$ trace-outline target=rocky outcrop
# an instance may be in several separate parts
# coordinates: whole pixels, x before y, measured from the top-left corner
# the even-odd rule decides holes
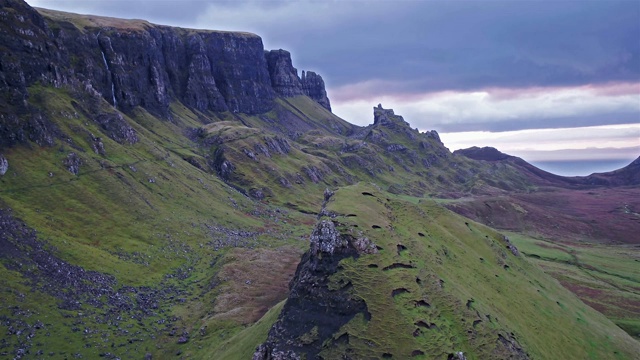
[[[357,257],[362,253],[375,253],[376,247],[367,238],[357,239],[348,234],[340,233],[331,220],[319,220],[311,235],[310,249],[305,253],[290,284],[290,294],[277,321],[270,330],[267,341],[259,346],[253,356],[253,360],[292,359],[315,359],[319,352],[333,340],[332,335],[359,313],[364,313],[365,319],[371,318],[366,304],[362,299],[352,296],[350,282],[339,289],[329,286],[329,277],[339,271],[339,261],[348,257]],[[325,191],[325,203],[332,195]]]
[[[324,82],[321,76],[311,71],[302,71],[302,77],[300,78],[297,73],[297,69],[293,67],[291,59],[290,53],[282,49],[264,52],[267,60],[273,88],[277,94],[287,97],[302,95],[307,95],[331,112],[330,102],[327,96]]]
[[[80,168],[82,164],[82,160],[75,152],[71,152],[63,162],[68,171],[74,175],[78,175]]]
[[[297,74],[297,69],[293,67],[290,52],[280,49],[265,52],[272,86],[276,93],[286,97],[291,97],[304,94],[301,80],[300,79]]]
[[[0,155],[0,176],[1,176],[5,175],[8,170],[9,166],[8,160],[1,154]]]
[[[35,110],[29,106],[25,106],[25,110],[21,118],[15,113],[5,114],[0,114],[0,149],[10,147],[16,144],[31,141],[41,146],[52,146],[55,140],[59,135],[60,132],[57,126],[45,115],[40,113],[34,112]],[[16,111],[20,114],[20,109]],[[0,103],[2,102],[0,97]]]
[[[184,296],[182,291],[164,282],[157,286],[135,286],[119,283],[113,275],[83,268],[68,262],[59,256],[57,249],[46,241],[41,239],[37,232],[20,219],[14,216],[13,211],[7,208],[0,208],[0,266],[22,276],[22,286],[26,286],[28,290],[21,296],[24,302],[35,303],[42,301],[44,293],[56,300],[57,308],[66,312],[73,312],[78,324],[91,321],[96,316],[104,323],[110,323],[125,333],[129,331],[119,325],[123,318],[135,319],[139,322],[149,321],[155,324],[168,324],[174,322],[171,315],[158,310],[175,302],[176,298]],[[10,330],[3,333],[3,353],[22,355],[13,358],[30,358],[24,354],[34,354],[51,335],[61,330],[65,325],[53,322],[45,324],[40,321],[23,321],[34,314],[28,310],[24,312],[14,311],[12,315],[2,315],[2,324]],[[160,336],[160,330],[142,327],[138,335],[151,337]],[[86,326],[83,333],[88,334]]]
[[[331,112],[330,102],[327,96],[324,81],[321,76],[311,71],[303,71],[301,81],[304,94],[308,96],[317,102],[325,108]]]
[[[378,125],[389,128],[393,129],[399,126],[404,126],[409,127],[409,124],[404,120],[402,116],[396,115],[392,109],[384,109],[380,103],[378,106],[373,108],[374,110],[374,125]]]
[[[121,144],[134,144],[138,142],[138,137],[136,132],[125,120],[120,113],[103,113],[94,117],[94,120],[98,123],[105,134],[115,141]]]
[[[503,235],[503,239],[506,244],[506,248],[511,251],[511,252],[514,256],[518,256],[520,255],[519,251],[516,246],[512,243],[508,237]]]

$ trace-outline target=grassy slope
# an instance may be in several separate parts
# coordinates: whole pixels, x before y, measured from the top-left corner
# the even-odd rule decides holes
[[[510,237],[521,246],[528,257],[589,305],[606,315],[636,339],[640,333],[640,279],[638,271],[638,246],[636,238],[632,235],[640,231],[638,216],[633,210],[639,207],[639,187],[621,187],[617,188],[599,188],[586,190],[544,189],[528,194],[504,194],[499,196],[468,197],[455,200],[441,199],[436,200],[458,212],[489,225],[510,231]]]
[[[327,209],[347,216],[339,216],[336,220],[343,224],[342,230],[365,235],[383,249],[377,255],[364,255],[357,260],[343,261],[344,270],[335,275],[335,283],[351,281],[356,295],[365,299],[372,317],[369,322],[357,317],[342,329],[349,334],[350,344],[359,358],[380,358],[385,352],[399,358],[408,358],[414,350],[424,351],[426,358],[446,358],[447,354],[463,351],[469,359],[483,359],[501,356],[491,352],[499,334],[513,333],[532,358],[578,358],[582,359],[633,358],[640,350],[640,345],[601,314],[582,303],[579,299],[522,257],[516,257],[506,250],[500,234],[491,229],[458,216],[429,200],[423,200],[417,205],[393,197],[370,186],[359,185],[339,189]],[[435,324],[439,330],[425,329],[416,338],[412,335],[419,320]],[[412,264],[413,269],[383,269],[394,263]],[[326,349],[326,357],[331,358],[342,349]],[[428,309],[414,304],[423,299],[431,305]],[[392,292],[400,287],[409,291],[393,297]],[[398,244],[404,245],[408,249],[398,251]],[[371,193],[376,197],[362,195],[363,191]]]
[[[555,278],[564,286],[576,294],[587,304],[612,319],[615,323],[637,339],[640,337],[640,271],[637,245],[605,245],[589,243],[562,242],[552,241],[520,234],[513,233],[508,236],[530,260]]]
[[[10,163],[9,172],[0,179],[0,201],[56,248],[56,254],[69,263],[115,276],[119,286],[174,286],[182,290],[182,297],[160,304],[161,312],[140,322],[125,318],[117,327],[91,320],[92,309],[84,308],[81,313],[58,310],[58,300],[45,294],[34,294],[18,273],[0,267],[3,288],[0,315],[15,316],[14,304],[38,315],[53,336],[37,339],[43,349],[55,349],[54,359],[77,353],[90,357],[107,352],[126,357],[141,357],[148,352],[163,356],[180,352],[183,356],[206,357],[223,352],[232,357],[251,352],[276,316],[275,310],[253,326],[249,325],[286,296],[286,287],[315,219],[295,209],[311,212],[319,210],[323,188],[347,186],[351,179],[369,177],[361,168],[347,168],[348,176],[327,170],[340,155],[344,139],[326,130],[305,133],[287,156],[278,154],[252,163],[243,151],[276,135],[247,128],[232,114],[196,114],[179,104],[173,104],[174,122],[163,121],[138,108],[127,120],[141,139],[136,145],[121,145],[102,135],[106,156],[93,153],[89,134],[101,135],[99,125],[77,113],[66,91],[33,87],[32,98],[54,120],[68,139],[51,148],[16,147],[4,152]],[[464,220],[427,201],[403,195],[378,195],[383,204],[358,193],[360,186],[341,188],[343,195],[330,208],[344,214],[357,214],[339,221],[354,225],[384,248],[372,269],[362,262],[346,263],[343,275],[353,278],[355,288],[379,315],[369,325],[360,318],[345,326],[364,355],[376,357],[383,350],[401,357],[416,349],[441,355],[460,350],[482,359],[484,344],[494,344],[498,331],[512,330],[530,354],[546,358],[556,353],[571,357],[609,357],[615,349],[624,357],[627,338],[620,338],[610,324],[520,259],[509,259],[510,270],[504,270],[495,252],[487,252],[487,244],[501,250],[497,233],[480,225],[464,226]],[[237,166],[237,174],[250,180],[249,185],[271,189],[273,196],[260,203],[247,198],[210,173],[198,169],[183,159],[205,164],[209,149],[198,148],[182,135],[185,128],[200,127],[203,116],[216,123],[208,126],[209,136],[225,136],[229,156]],[[279,106],[306,115],[306,121],[342,132],[348,126],[305,98],[294,98]],[[385,186],[443,175],[446,182],[454,178],[442,168],[433,168],[419,174],[398,167],[398,159],[378,157],[382,167],[395,166],[396,171],[379,174],[376,179]],[[326,173],[318,184],[305,177],[303,182],[287,188],[276,182],[280,176],[293,176],[311,164]],[[240,239],[242,249],[218,245],[234,237],[210,230],[206,225],[250,231],[253,235]],[[426,329],[417,339],[411,335],[417,318],[435,323],[445,336]],[[71,151],[84,160],[77,176],[68,172],[62,163]],[[559,326],[560,336],[547,335],[550,319],[563,319],[562,324],[577,327],[573,333]],[[417,269],[381,270],[396,261],[411,261]],[[189,343],[177,345],[177,336],[168,336],[172,329],[189,332]],[[433,306],[424,312],[412,305],[417,296],[426,298]],[[260,126],[266,120],[243,115],[242,119],[248,126]],[[81,336],[72,328],[81,323],[97,332]],[[179,269],[189,269],[184,280],[165,277]],[[389,296],[400,283],[412,292],[394,297]],[[130,342],[131,336],[121,334],[121,328],[140,335],[139,341]],[[407,139],[391,132],[389,141],[406,143]],[[409,248],[398,255],[394,250],[398,242]],[[174,318],[169,328],[158,326],[159,321]],[[390,332],[389,324],[397,325],[403,333]],[[5,338],[13,346],[24,337]],[[370,156],[371,149],[361,149],[357,154]],[[366,343],[371,340],[378,346],[372,351]],[[469,160],[453,159],[466,167]],[[507,307],[510,298],[520,303]],[[464,306],[473,297],[472,309]],[[104,102],[102,111],[112,111]],[[444,280],[444,289],[439,288],[439,279]],[[415,277],[420,277],[422,285],[415,284]],[[416,186],[418,195],[426,189]],[[474,262],[485,259],[480,268]],[[278,271],[268,265],[277,262]],[[483,322],[473,328],[474,319]],[[559,310],[572,308],[573,314]],[[460,335],[472,330],[473,336]]]
[[[38,230],[40,238],[56,248],[55,254],[68,263],[115,276],[119,286],[175,286],[181,290],[185,300],[175,299],[160,305],[161,313],[140,322],[125,319],[119,324],[132,334],[144,330],[139,342],[129,343],[130,336],[119,335],[119,329],[95,321],[90,315],[95,310],[85,307],[83,315],[57,309],[58,300],[48,295],[33,293],[18,273],[0,267],[3,291],[0,295],[0,315],[15,316],[14,304],[40,315],[26,319],[29,325],[39,319],[48,324],[49,338],[40,331],[37,341],[40,345],[30,350],[33,355],[39,348],[55,350],[55,358],[64,358],[77,352],[91,358],[106,352],[126,357],[140,358],[147,352],[163,354],[180,348],[187,354],[190,347],[197,348],[198,338],[223,333],[230,334],[241,330],[248,320],[253,321],[286,296],[286,285],[298,260],[311,221],[309,215],[288,211],[252,201],[225,184],[215,175],[202,171],[182,159],[189,156],[200,157],[197,149],[181,135],[184,128],[200,126],[195,115],[179,105],[175,106],[175,123],[159,120],[140,109],[128,121],[136,130],[141,141],[133,145],[120,145],[103,135],[106,156],[100,156],[91,150],[89,133],[101,135],[98,125],[76,113],[71,105],[71,98],[62,90],[34,89],[46,103],[41,104],[69,139],[51,148],[15,147],[4,152],[10,163],[10,170],[0,181],[0,205],[14,209],[12,214]],[[249,260],[266,252],[287,264],[288,270],[270,278],[269,299],[245,301],[244,308],[235,308],[236,317],[219,320],[213,307],[218,292],[242,292],[233,282],[246,281],[234,277],[218,278],[215,273],[232,262],[251,271]],[[233,245],[217,246],[229,239],[229,235],[209,231],[207,225],[252,232],[250,236],[243,240],[244,258],[236,259]],[[192,341],[181,347],[155,321],[177,317],[172,323],[180,332],[184,329],[190,333]],[[76,152],[83,162],[77,177],[66,170],[62,162],[70,152]],[[77,321],[97,332],[82,336],[70,329]],[[188,269],[186,280],[166,279],[166,275],[180,269]],[[24,340],[23,335],[4,338],[13,346]],[[199,327],[211,325],[207,334],[200,336]],[[0,331],[5,335],[8,331],[3,322]],[[235,310],[232,306],[219,311],[229,312]],[[223,338],[209,342],[214,345]]]

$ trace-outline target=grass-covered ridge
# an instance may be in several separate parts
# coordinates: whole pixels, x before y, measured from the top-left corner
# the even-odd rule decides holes
[[[516,256],[507,248],[508,244],[503,235],[489,228],[456,215],[430,200],[424,198],[417,203],[404,200],[370,185],[359,184],[338,189],[326,208],[340,232],[357,237],[366,237],[377,245],[379,252],[342,260],[339,270],[330,280],[335,290],[351,283],[354,297],[365,300],[370,317],[356,316],[325,342],[322,358],[338,358],[345,354],[357,358],[443,358],[461,352],[469,359],[506,358],[531,358],[632,359],[640,348],[639,344],[604,316],[588,306],[521,255]]]

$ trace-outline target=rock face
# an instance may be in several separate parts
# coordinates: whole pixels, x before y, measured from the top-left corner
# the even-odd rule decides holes
[[[273,109],[275,96],[308,95],[330,110],[322,77],[310,72],[301,81],[292,65],[290,54],[282,49],[265,53],[261,37],[250,33],[192,30],[160,26],[137,20],[123,24],[112,19],[75,15],[60,17],[61,13],[48,10],[36,11],[21,0],[0,0],[0,43],[3,47],[0,57],[0,106],[6,107],[21,118],[32,110],[26,102],[30,95],[29,87],[35,84],[72,89],[80,95],[101,97],[118,110],[127,112],[139,106],[154,114],[167,118],[171,116],[169,105],[175,100],[200,111],[228,111],[251,114],[263,113]],[[4,135],[6,126],[0,127],[5,143],[14,138],[33,136],[34,124],[22,121],[16,130]],[[74,24],[61,18],[80,18],[88,24],[81,29]],[[12,120],[4,117],[2,123]]]
[[[331,112],[330,102],[327,96],[324,82],[321,76],[311,71],[302,71],[302,77],[300,78],[297,73],[297,69],[293,67],[291,59],[290,53],[281,49],[264,52],[266,56],[273,88],[277,94],[287,97],[302,95],[307,95]]]
[[[267,341],[259,346],[253,356],[253,360],[294,359],[314,359],[328,341],[332,341],[331,336],[358,313],[364,313],[365,318],[370,318],[366,303],[362,299],[351,296],[350,283],[338,289],[329,286],[329,277],[338,271],[339,260],[349,257],[357,257],[360,253],[354,245],[357,240],[348,234],[340,234],[331,220],[320,220],[312,232],[310,250],[305,253],[290,284],[290,294],[278,320],[270,330]],[[367,239],[364,247],[368,252],[371,244]]]
[[[279,50],[266,51],[265,54],[267,61],[273,89],[279,94],[286,97],[290,97],[304,94],[301,81],[297,74],[297,69],[293,67],[291,57],[289,52],[281,49]]]
[[[1,176],[5,175],[8,170],[9,164],[7,159],[1,154],[0,155],[0,176]]]
[[[402,116],[396,115],[392,109],[384,109],[380,103],[378,106],[374,108],[374,125],[379,125],[390,128],[394,128],[398,126],[409,126],[409,124],[404,120]]]
[[[304,72],[303,70],[301,80],[304,94],[308,96],[317,102],[325,108],[330,111],[331,111],[330,101],[329,100],[325,89],[325,85],[322,77],[314,72],[310,71]]]

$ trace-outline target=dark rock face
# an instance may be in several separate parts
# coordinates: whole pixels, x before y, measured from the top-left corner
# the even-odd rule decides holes
[[[202,111],[206,110],[221,111],[228,110],[227,106],[222,95],[217,87],[215,79],[211,70],[211,62],[207,56],[204,42],[199,35],[193,34],[187,38],[187,43],[183,44],[179,39],[170,39],[170,47],[177,50],[178,47],[186,46],[188,56],[188,72],[185,80],[186,84],[180,84],[184,86],[183,99],[184,103],[197,109]],[[180,79],[184,76],[177,72],[170,72],[173,79]],[[170,59],[169,62],[176,65],[181,62],[181,58]],[[175,89],[180,92],[183,88],[179,86]]]
[[[311,71],[303,71],[301,80],[304,94],[308,96],[317,102],[325,108],[331,112],[330,102],[327,95],[324,82],[321,76]]]
[[[233,170],[235,170],[235,166],[224,156],[224,148],[220,147],[216,151],[214,155],[213,161],[210,165],[222,179],[226,181],[230,180]]]
[[[297,69],[293,67],[289,51],[281,50],[273,50],[265,52],[273,89],[279,94],[286,97],[290,97],[304,94],[301,81],[297,74]]]
[[[134,144],[138,142],[137,132],[127,123],[120,113],[105,113],[97,115],[94,119],[101,127],[104,133],[108,135],[113,140],[121,144]]]
[[[25,113],[18,117],[16,113],[4,114],[0,114],[0,149],[11,147],[19,143],[23,143],[31,140],[40,146],[52,146],[59,133],[59,129],[43,114],[34,112],[32,108],[29,106],[25,108]],[[0,95],[0,104],[2,103],[2,99]]]
[[[1,176],[5,175],[8,170],[9,166],[8,160],[1,154],[0,155],[0,176]]]
[[[310,250],[305,253],[290,284],[290,294],[278,320],[270,330],[267,341],[256,349],[253,360],[282,359],[315,359],[331,336],[358,313],[364,313],[366,319],[370,318],[366,303],[361,299],[352,297],[349,283],[339,289],[329,289],[329,277],[338,271],[338,264],[343,258],[359,256],[359,251],[353,245],[357,240],[347,234],[340,234],[331,220],[321,220],[312,233],[311,238]],[[362,238],[359,245],[368,252],[376,246]]]
[[[291,59],[290,53],[284,50],[280,49],[265,52],[272,84],[273,88],[277,94],[287,97],[302,95],[307,95],[331,112],[330,102],[327,96],[324,82],[321,76],[311,71],[302,71],[302,77],[300,78],[297,73],[297,69],[293,67]]]
[[[82,164],[82,159],[74,152],[68,154],[67,158],[64,160],[64,164],[68,171],[75,175],[78,175],[80,168]]]
[[[191,107],[201,111],[228,111],[251,114],[259,114],[271,110],[276,96],[309,95],[330,110],[321,76],[309,72],[301,81],[292,65],[289,53],[283,50],[269,52],[265,55],[261,38],[255,34],[233,32],[188,30],[144,23],[136,23],[125,28],[90,25],[83,30],[66,21],[49,19],[23,2],[16,0],[0,0],[0,43],[3,47],[0,58],[0,105],[7,106],[20,117],[28,113],[29,87],[37,83],[46,86],[69,88],[84,95],[100,97],[119,110],[126,112],[140,106],[159,116],[170,117],[169,103],[176,99]],[[35,137],[23,121],[18,129],[7,129],[12,120],[4,117],[0,129],[4,142],[19,141],[26,137]]]

